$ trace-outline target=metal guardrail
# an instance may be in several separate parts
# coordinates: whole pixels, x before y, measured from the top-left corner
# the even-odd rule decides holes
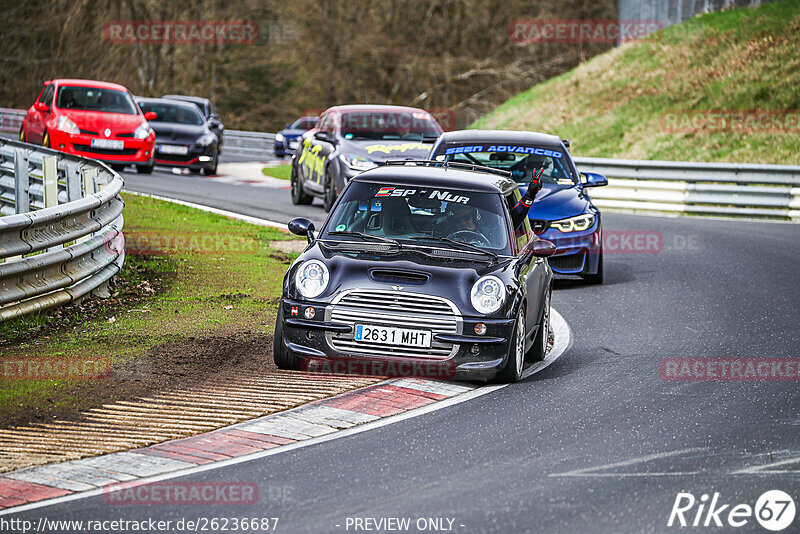
[[[676,162],[575,157],[575,162],[582,171],[601,173],[609,177],[609,186],[591,190],[594,203],[603,209],[640,212],[760,218],[800,221],[800,166],[718,163]],[[273,157],[274,134],[270,133],[233,130],[225,130],[225,154],[267,159]],[[0,135],[17,136],[24,111],[0,108]],[[0,201],[10,193],[0,177]],[[40,197],[37,185],[31,190],[35,202]]]
[[[118,273],[124,263],[123,202],[119,196],[123,183],[120,176],[99,162],[15,141],[0,140],[0,282],[0,321],[71,302],[93,293],[102,295],[109,280]]]
[[[721,163],[676,162],[637,160],[619,160],[577,157],[575,161],[581,171],[601,173],[609,177],[609,186],[593,189],[591,193],[594,203],[601,208],[635,211],[720,216],[729,216],[800,221],[800,166]]]
[[[256,132],[233,130],[226,130],[224,137],[224,153],[229,154],[247,156],[251,156],[264,159],[274,157],[274,143],[275,133],[270,133]]]

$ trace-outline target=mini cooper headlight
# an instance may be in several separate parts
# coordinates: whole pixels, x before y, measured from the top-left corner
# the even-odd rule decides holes
[[[502,281],[498,278],[494,276],[485,276],[478,280],[473,286],[471,292],[471,301],[473,306],[479,313],[486,314],[490,314],[500,309],[505,299],[505,288]]]
[[[593,226],[594,222],[594,214],[584,214],[578,216],[551,222],[550,226],[556,228],[562,232],[565,233],[580,231],[584,231]]]
[[[295,275],[295,284],[300,294],[307,299],[313,298],[319,295],[326,289],[329,279],[329,273],[327,267],[320,260],[311,260],[302,264],[298,269]]]

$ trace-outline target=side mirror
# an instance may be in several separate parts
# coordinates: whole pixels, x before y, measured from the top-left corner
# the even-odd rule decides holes
[[[305,218],[300,217],[291,220],[288,225],[289,232],[299,236],[303,236],[307,238],[309,243],[312,243],[314,239],[314,234],[315,226],[311,221]]]
[[[604,186],[608,185],[608,180],[606,176],[595,173],[588,172],[584,173],[581,173],[582,181],[584,187],[591,187]]]
[[[49,111],[50,108],[45,103],[37,101],[34,105],[34,109],[40,112],[45,112]]]
[[[215,118],[211,118],[213,119],[210,119],[209,124],[211,128],[219,128],[221,125],[221,121]]]
[[[335,144],[335,139],[326,132],[322,131],[318,131],[314,133],[314,138],[321,141],[327,142],[333,144]]]
[[[145,119],[149,121],[153,121],[157,119],[157,115],[156,112],[150,111],[149,111],[144,114]]]
[[[557,248],[555,244],[547,240],[538,239],[533,241],[531,245],[531,253],[536,257],[548,257],[556,254]]]

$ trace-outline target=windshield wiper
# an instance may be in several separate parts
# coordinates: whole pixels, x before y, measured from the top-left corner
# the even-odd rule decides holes
[[[334,231],[332,232],[328,232],[328,235],[358,237],[367,240],[371,240],[385,243],[390,244],[402,249],[402,245],[396,240],[387,237],[354,231]]]
[[[443,243],[447,243],[451,245],[455,248],[468,249],[492,257],[495,262],[500,258],[496,253],[481,248],[475,245],[459,241],[444,237],[428,236],[411,236],[410,239],[415,240],[420,240],[433,241]]]

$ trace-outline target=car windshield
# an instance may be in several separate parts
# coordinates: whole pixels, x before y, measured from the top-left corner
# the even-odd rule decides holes
[[[346,190],[343,197],[330,217],[321,237],[325,239],[344,239],[348,236],[337,237],[336,232],[358,232],[423,246],[454,248],[460,243],[465,244],[465,249],[472,245],[495,254],[511,255],[509,240],[509,227],[502,197],[498,194],[420,186],[400,186],[387,183],[372,183],[354,182]],[[447,243],[447,238],[458,243]]]
[[[123,91],[92,87],[70,86],[63,86],[59,88],[56,103],[56,108],[65,109],[82,110],[137,115],[138,111],[130,94]]]
[[[529,145],[495,144],[479,144],[473,143],[468,145],[464,144],[449,144],[440,146],[434,159],[438,160],[474,164],[510,171],[514,180],[518,183],[523,184],[530,182],[534,171],[544,166],[543,183],[573,186],[578,183],[577,178],[567,158],[567,154],[560,149]]]
[[[421,141],[423,137],[436,138],[442,133],[441,127],[429,113],[420,110],[418,111],[387,111],[375,112],[365,111],[343,113],[341,120],[341,128],[342,134],[346,139],[361,140],[412,140]]]
[[[308,130],[316,127],[318,121],[318,117],[304,117],[295,121],[290,127],[290,129],[299,130]]]
[[[156,112],[156,118],[150,122],[159,123],[173,123],[189,125],[202,125],[204,121],[196,107],[187,105],[186,106],[160,103],[141,103],[140,106],[143,112]]]

